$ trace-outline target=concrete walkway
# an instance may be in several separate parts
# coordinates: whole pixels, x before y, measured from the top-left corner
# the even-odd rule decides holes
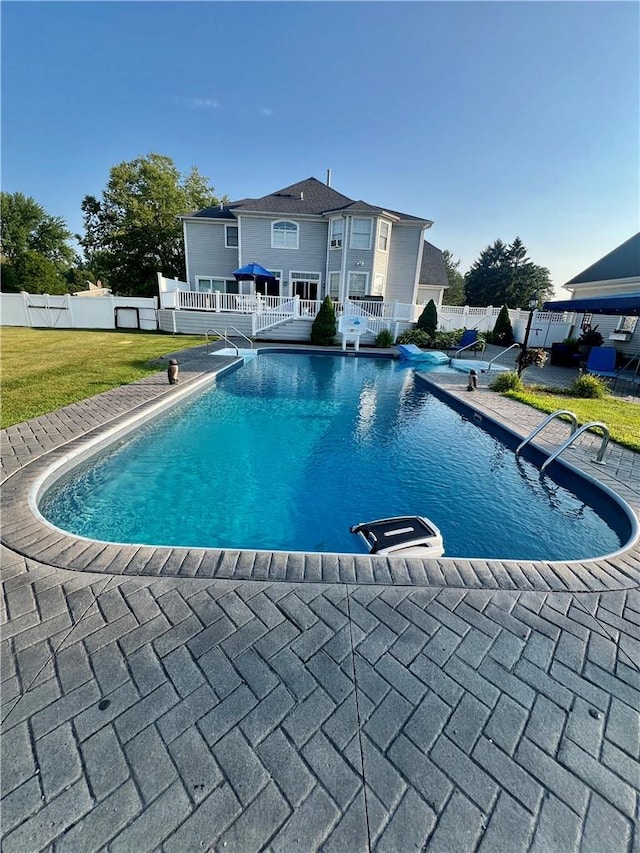
[[[555,563],[542,570],[493,562],[487,576],[458,562],[452,569],[395,584],[379,582],[353,561],[351,582],[291,582],[299,564],[294,558],[279,581],[237,556],[230,564],[231,577],[193,577],[202,562],[183,552],[176,577],[167,556],[127,562],[143,574],[123,574],[90,550],[67,552],[67,565],[84,562],[83,571],[69,571],[59,547],[52,562],[24,555],[37,545],[25,515],[22,540],[6,510],[2,522],[11,531],[3,546],[2,651],[2,851],[13,851],[296,851],[519,851],[638,851],[640,840],[634,829],[640,778],[640,631],[639,554],[637,546],[616,559],[573,566],[574,579]],[[20,477],[128,412],[171,394],[162,374],[3,431],[4,498],[13,509]],[[637,455],[613,446],[604,471],[591,463],[600,438],[588,435],[567,456],[640,509],[640,463]],[[482,389],[473,398],[474,408],[527,433],[540,414]],[[221,360],[182,356],[182,381],[194,380]],[[453,395],[465,396],[462,378],[436,380]]]

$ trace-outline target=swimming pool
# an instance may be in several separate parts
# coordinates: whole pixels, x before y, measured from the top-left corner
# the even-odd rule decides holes
[[[578,478],[572,490],[540,478],[537,469],[429,393],[409,366],[386,359],[265,353],[220,378],[212,389],[182,403],[65,476],[42,496],[39,509],[52,524],[80,536],[123,543],[320,552],[359,553],[361,545],[348,529],[354,523],[392,515],[427,515],[442,529],[447,556],[517,559],[584,559],[618,550],[625,532],[616,521],[616,507],[601,503]]]

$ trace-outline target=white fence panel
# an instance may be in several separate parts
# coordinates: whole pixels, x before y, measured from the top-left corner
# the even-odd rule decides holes
[[[158,327],[157,316],[157,298],[148,297],[116,297],[112,296],[86,297],[76,297],[69,295],[56,296],[45,294],[29,294],[23,292],[19,294],[0,294],[0,324],[10,326],[93,329],[136,328],[155,331]]]

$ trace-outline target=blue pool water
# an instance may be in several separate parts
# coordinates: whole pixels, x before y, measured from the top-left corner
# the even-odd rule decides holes
[[[447,556],[533,560],[591,558],[620,548],[620,537],[582,498],[546,478],[540,481],[539,470],[429,393],[409,365],[384,359],[265,353],[217,379],[209,391],[182,403],[60,481],[42,497],[41,512],[54,524],[78,535],[123,543],[322,552],[360,552],[362,546],[348,528],[358,522],[396,515],[425,515],[442,530]]]

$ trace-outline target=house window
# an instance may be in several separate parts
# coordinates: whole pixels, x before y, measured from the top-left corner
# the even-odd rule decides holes
[[[225,247],[230,248],[238,248],[238,226],[225,226]]]
[[[342,217],[331,220],[330,237],[330,249],[342,249],[344,228],[344,221]]]
[[[328,295],[335,301],[339,300],[340,296],[340,272],[329,272],[329,282]]]
[[[357,296],[361,297],[366,294],[368,282],[368,273],[354,272],[349,272],[348,277],[348,296],[350,297]]]
[[[618,324],[615,330],[617,332],[625,332],[630,334],[634,333],[638,321],[638,317],[632,316],[623,316],[618,319]]]
[[[211,293],[216,292],[233,294],[244,293],[251,293],[251,287],[253,282],[249,281],[243,282],[239,282],[234,279],[229,279],[213,277],[196,277],[195,291]]]
[[[317,300],[319,296],[321,277],[320,273],[290,271],[291,292],[292,296],[298,296],[304,300]]]
[[[383,221],[381,221],[379,225],[378,248],[380,251],[387,252],[388,250],[388,246],[390,230],[390,223]]]
[[[385,276],[381,274],[376,274],[374,278],[374,284],[372,292],[373,295],[381,296],[384,294],[385,284]]]
[[[272,240],[271,244],[273,248],[298,249],[298,225],[290,221],[279,221],[272,224]]]
[[[281,294],[280,286],[282,277],[282,270],[268,270],[275,277],[275,281],[270,280],[260,283],[257,287],[257,291],[261,293],[264,296],[280,296]]]
[[[373,220],[369,218],[362,218],[354,217],[352,221],[350,241],[350,249],[364,249],[366,250],[371,248],[371,239]]]

